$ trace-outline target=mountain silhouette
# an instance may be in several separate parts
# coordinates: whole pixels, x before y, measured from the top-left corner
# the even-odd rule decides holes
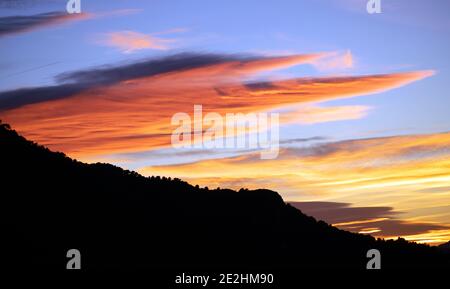
[[[445,243],[444,243],[438,246],[439,249],[444,250],[448,250],[446,251],[450,252],[450,241]]]
[[[318,221],[286,203],[276,192],[268,190],[239,190],[199,188],[181,180],[162,177],[144,177],[135,172],[122,169],[109,164],[86,164],[72,159],[61,153],[54,152],[22,137],[6,124],[0,124],[1,225],[2,231],[2,260],[11,268],[19,269],[24,267],[58,269],[65,270],[67,261],[66,252],[74,247],[81,252],[83,269],[90,270],[165,268],[210,268],[219,267],[242,268],[350,268],[365,271],[368,259],[365,255],[369,249],[377,249],[381,252],[383,269],[408,268],[449,267],[450,257],[436,247],[408,242],[403,239],[393,240],[378,240],[370,236],[340,230],[322,221]]]

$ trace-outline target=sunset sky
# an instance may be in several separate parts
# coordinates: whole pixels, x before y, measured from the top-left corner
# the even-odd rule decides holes
[[[0,1],[0,118],[27,138],[86,162],[107,162],[148,175],[166,175],[211,188],[267,188],[279,192],[285,200],[305,212],[347,230],[388,238],[404,237],[409,240],[437,244],[450,240],[450,57],[449,1],[382,0],[382,14],[367,14],[366,0],[264,1],[81,1],[82,14],[67,14],[64,0],[24,1]],[[280,114],[280,153],[276,159],[262,160],[257,149],[231,149],[175,148],[171,147],[172,116],[181,111],[193,116],[194,105],[202,105],[204,112],[231,113],[276,112]]]

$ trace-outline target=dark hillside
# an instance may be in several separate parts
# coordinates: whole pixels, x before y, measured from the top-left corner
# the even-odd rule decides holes
[[[81,250],[83,269],[88,269],[168,267],[177,266],[242,266],[249,265],[290,267],[352,267],[364,270],[367,262],[366,251],[374,247],[381,251],[383,268],[434,266],[446,267],[449,263],[449,257],[436,248],[403,241],[377,241],[372,237],[342,231],[306,215],[284,202],[276,192],[265,190],[244,190],[236,191],[224,189],[211,190],[192,186],[180,180],[161,177],[147,177],[107,164],[85,164],[71,159],[60,153],[56,153],[23,138],[5,124],[0,124],[0,170],[1,192],[2,260],[9,266],[28,267],[32,265],[65,269],[67,250],[73,248]]]

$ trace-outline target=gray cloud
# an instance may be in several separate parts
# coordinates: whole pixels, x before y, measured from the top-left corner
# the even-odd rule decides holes
[[[67,13],[63,12],[49,12],[38,14],[21,16],[23,15],[0,17],[0,37],[12,34],[20,33],[24,32],[45,26],[59,23],[65,21],[74,20],[75,18],[79,18],[79,15],[71,15]]]
[[[290,202],[291,205],[299,209],[304,213],[312,216],[317,219],[322,220],[330,224],[334,224],[348,222],[361,222],[356,224],[339,225],[339,228],[350,231],[357,232],[369,228],[378,228],[381,232],[372,233],[373,236],[393,236],[412,235],[424,233],[434,230],[439,230],[448,229],[447,226],[432,223],[416,222],[408,222],[395,218],[400,212],[393,211],[393,207],[351,207],[350,203],[328,202]],[[379,218],[387,218],[383,220],[372,221]]]
[[[84,83],[109,84],[131,79],[147,76],[151,76],[163,73],[190,69],[223,62],[237,59],[238,57],[228,55],[212,54],[186,53],[177,54],[168,56],[158,59],[149,59],[134,63],[122,65],[123,66],[109,66],[61,74],[56,77],[57,82],[73,82]]]
[[[69,97],[85,90],[105,85],[110,85],[121,81],[160,74],[175,71],[180,71],[238,59],[246,61],[251,59],[239,56],[215,54],[187,53],[180,53],[156,59],[147,59],[137,62],[124,64],[120,66],[108,66],[98,67],[91,69],[65,73],[56,76],[55,79],[59,84],[51,86],[28,88],[19,89],[10,91],[0,92],[0,111],[17,108],[24,105],[59,99]]]
[[[41,4],[46,3],[56,2],[56,0],[0,0],[0,8],[5,9],[21,9],[25,8],[34,7],[37,5]]]
[[[290,204],[305,213],[314,217],[332,224],[335,223],[349,222],[358,220],[365,220],[383,217],[391,217],[398,213],[394,212],[392,207],[350,207],[351,204],[347,203],[331,202],[291,202]]]
[[[71,96],[84,90],[85,89],[89,88],[89,86],[85,84],[62,84],[64,85],[48,86],[44,87],[28,88],[19,89],[11,91],[1,92],[0,95],[0,111],[17,108],[25,105],[53,100]]]
[[[303,138],[297,138],[282,140],[280,141],[280,145],[290,144],[299,143],[311,142],[318,141],[324,141],[328,140],[328,138],[321,136],[313,136],[315,137]]]

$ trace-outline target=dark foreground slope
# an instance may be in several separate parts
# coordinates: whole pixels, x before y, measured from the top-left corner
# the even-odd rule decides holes
[[[339,230],[323,222],[319,222],[285,203],[277,193],[267,190],[211,190],[194,187],[180,180],[155,177],[147,178],[108,164],[85,164],[71,159],[60,153],[56,153],[24,139],[4,124],[0,126],[0,162],[1,200],[2,262],[11,267],[49,267],[65,269],[67,249],[75,248],[81,250],[83,269],[88,269],[169,267],[192,268],[196,266],[274,266],[295,268],[334,267],[342,268],[346,266],[364,270],[367,262],[366,251],[374,247],[382,251],[382,268],[448,266],[448,256],[435,248],[402,241],[377,241],[371,237]]]

